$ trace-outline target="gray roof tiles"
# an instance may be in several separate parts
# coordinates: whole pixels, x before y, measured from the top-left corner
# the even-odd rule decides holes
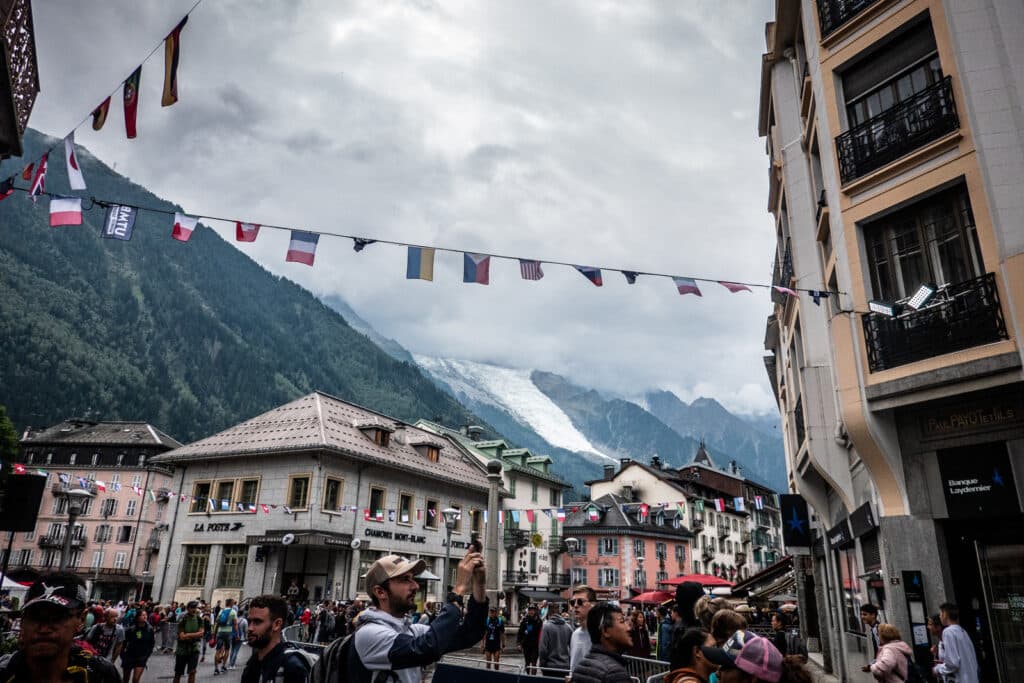
[[[125,446],[129,447],[150,446],[163,446],[170,450],[181,446],[179,442],[160,430],[145,422],[115,421],[94,421],[72,418],[47,428],[30,432],[21,440],[25,447],[48,445],[56,446],[67,445]]]

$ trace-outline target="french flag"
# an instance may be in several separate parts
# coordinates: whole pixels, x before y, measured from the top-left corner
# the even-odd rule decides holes
[[[485,285],[489,285],[489,269],[491,257],[488,255],[465,252],[464,255],[464,275],[463,279],[464,283],[475,283]]]
[[[600,287],[603,285],[601,269],[588,266],[575,266],[576,269],[596,286]]]
[[[292,231],[289,247],[286,257],[286,262],[295,262],[304,264],[308,266],[313,266],[315,254],[320,234],[297,231]]]
[[[258,235],[260,228],[260,224],[247,223],[236,221],[236,241],[241,242],[254,242]]]
[[[187,242],[190,238],[197,225],[199,218],[193,217],[180,213],[176,212],[174,226],[172,232],[172,238],[179,241]]]
[[[682,277],[672,277],[673,281],[680,295],[693,294],[700,297],[702,296],[701,292],[694,279]]]
[[[80,197],[65,197],[53,196],[50,201],[50,226],[53,227],[82,225],[82,202]]]

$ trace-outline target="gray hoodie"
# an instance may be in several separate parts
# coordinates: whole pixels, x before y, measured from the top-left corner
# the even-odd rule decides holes
[[[360,618],[354,641],[356,651],[364,666],[371,671],[394,671],[401,683],[419,683],[421,679],[420,667],[436,662],[446,653],[467,648],[480,641],[483,635],[488,608],[486,603],[477,603],[471,596],[464,620],[460,611],[454,604],[446,604],[432,624],[414,624],[407,618],[394,617],[374,607],[367,609]]]
[[[569,647],[573,629],[564,619],[556,615],[549,618],[545,623],[542,629],[539,650],[539,660],[540,666],[568,670],[570,661],[569,654]]]

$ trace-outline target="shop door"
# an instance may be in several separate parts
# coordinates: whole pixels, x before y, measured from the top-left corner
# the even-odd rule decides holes
[[[985,601],[995,662],[1000,681],[1024,681],[1024,544],[998,545],[988,545],[976,543],[979,567],[985,593]]]

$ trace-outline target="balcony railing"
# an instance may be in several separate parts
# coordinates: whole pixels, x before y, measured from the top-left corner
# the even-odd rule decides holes
[[[567,547],[562,537],[557,535],[549,536],[548,545],[548,551],[552,554],[559,554],[567,552]]]
[[[555,586],[566,587],[572,585],[571,582],[570,574],[566,573],[553,573],[549,575],[549,586]]]
[[[714,556],[714,552],[708,548],[703,548],[701,556],[703,561],[710,561]]]
[[[818,6],[821,36],[825,37],[844,24],[869,6],[873,4],[878,0],[818,0]]]
[[[40,548],[48,548],[63,549],[65,536],[42,536],[38,538],[38,544]],[[85,537],[71,537],[71,549],[80,549],[86,546],[87,542]]]
[[[87,481],[86,486],[82,486],[78,481],[74,481],[68,484],[64,484],[58,481],[51,485],[51,492],[55,495],[60,495],[68,491],[77,490],[82,490],[87,491],[95,496],[97,492],[97,487],[94,481]]]
[[[527,531],[520,529],[505,529],[503,539],[503,545],[508,550],[518,549],[529,545],[530,539]]]
[[[705,523],[703,519],[699,517],[694,516],[691,523],[692,531],[697,532],[702,531],[705,527]]]
[[[797,400],[794,411],[794,425],[796,436],[796,448],[799,449],[802,445],[805,439],[806,432],[805,434],[804,414],[802,404],[802,395]]]
[[[731,530],[727,524],[723,523],[717,527],[717,534],[719,538],[724,538],[728,537],[731,532]]]
[[[870,372],[879,371],[944,354],[1009,338],[993,272],[971,280],[944,287],[935,297],[936,302],[916,311],[909,311],[893,318],[875,312],[862,315]]]
[[[781,255],[777,254],[776,262],[773,277],[773,285],[789,288],[793,272],[791,245],[787,238],[785,250]],[[786,303],[787,295],[772,288],[771,295],[773,302],[782,305]]]
[[[526,571],[510,570],[503,571],[503,583],[517,585],[527,585],[531,582],[531,577],[536,575]]]
[[[942,136],[960,128],[952,92],[951,77],[947,77],[836,137],[836,145],[839,161],[841,181],[847,183],[887,164]]]
[[[746,563],[746,553],[740,552],[734,555],[735,564],[742,565]]]

